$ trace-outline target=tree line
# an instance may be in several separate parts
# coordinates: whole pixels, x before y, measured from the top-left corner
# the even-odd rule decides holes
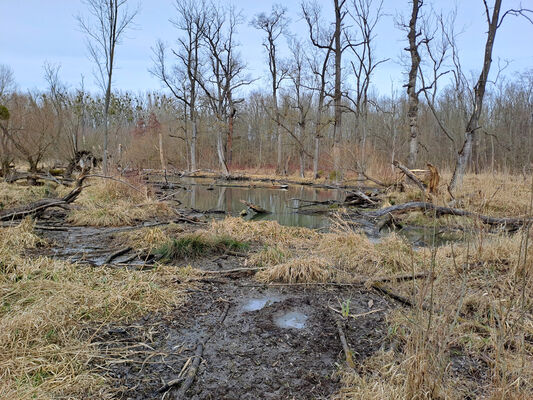
[[[235,7],[207,1],[176,0],[171,22],[176,37],[162,39],[153,45],[153,65],[149,71],[162,82],[163,89],[135,95],[112,88],[112,80],[121,38],[139,12],[124,0],[86,0],[87,13],[77,19],[87,36],[89,53],[95,65],[101,93],[89,93],[82,81],[77,89],[69,89],[60,79],[61,66],[48,64],[43,67],[48,89],[38,92],[17,91],[11,68],[3,64],[0,69],[0,110],[1,168],[5,176],[12,161],[25,161],[32,172],[38,170],[45,161],[49,164],[67,162],[84,149],[102,155],[105,174],[109,165],[130,168],[220,169],[226,175],[236,168],[275,168],[280,175],[297,170],[301,176],[327,175],[336,182],[348,171],[363,173],[373,166],[386,164],[395,159],[405,159],[411,168],[421,167],[427,162],[453,170],[452,189],[460,184],[466,170],[517,171],[531,164],[533,107],[533,69],[505,79],[503,64],[493,65],[493,48],[499,27],[513,16],[532,23],[533,11],[524,8],[502,9],[502,0],[480,0],[486,20],[484,55],[479,62],[479,75],[470,77],[461,67],[454,12],[445,14],[426,4],[428,0],[412,0],[410,15],[396,17],[396,26],[405,33],[405,85],[380,94],[373,87],[376,70],[391,60],[377,58],[377,26],[384,16],[382,0],[359,0],[303,1],[298,11],[306,27],[305,35],[294,35],[286,7],[274,5],[271,10],[247,18]],[[237,39],[238,28],[246,23],[261,32],[269,90],[258,89],[257,78],[249,73]]]

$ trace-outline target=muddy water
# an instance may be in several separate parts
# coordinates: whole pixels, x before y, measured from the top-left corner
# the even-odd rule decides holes
[[[323,228],[329,226],[329,218],[325,215],[307,215],[295,212],[299,202],[292,199],[301,199],[314,201],[343,200],[345,196],[344,190],[317,188],[300,185],[289,185],[287,189],[275,189],[264,184],[249,188],[246,184],[239,186],[238,182],[228,185],[208,179],[190,178],[184,178],[175,183],[184,188],[180,190],[173,189],[167,190],[164,194],[176,192],[172,199],[181,201],[181,207],[188,207],[202,211],[213,210],[221,210],[235,216],[239,215],[247,207],[240,201],[242,200],[255,204],[270,212],[266,214],[260,214],[250,213],[243,218],[247,219],[260,220],[277,220],[281,225],[292,226],[298,226],[310,228]],[[327,205],[322,208],[327,211]]]

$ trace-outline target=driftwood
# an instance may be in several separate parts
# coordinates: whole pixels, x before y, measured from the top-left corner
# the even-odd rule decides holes
[[[0,221],[5,221],[25,218],[28,216],[37,216],[42,214],[47,208],[58,207],[65,208],[68,204],[73,202],[80,194],[83,188],[82,184],[86,176],[82,174],[76,182],[76,187],[70,192],[62,198],[56,198],[44,199],[22,206],[6,210],[0,211]]]
[[[402,204],[388,207],[375,211],[365,213],[366,216],[378,218],[393,213],[398,213],[421,210],[422,211],[435,211],[436,216],[451,215],[477,218],[482,222],[489,225],[499,225],[508,226],[512,228],[516,228],[522,225],[533,222],[533,218],[500,217],[493,217],[480,214],[462,209],[448,207],[438,206],[428,202],[410,202]]]
[[[421,191],[425,193],[425,188],[423,184],[409,169],[399,162],[400,161],[394,160],[393,165],[399,169],[414,183],[419,187]]]
[[[240,202],[244,204],[250,209],[258,214],[268,214],[271,212],[267,210],[266,210],[259,206],[255,204],[248,202],[244,200],[240,200]]]

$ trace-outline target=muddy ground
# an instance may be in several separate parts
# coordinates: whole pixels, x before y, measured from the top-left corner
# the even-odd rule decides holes
[[[344,332],[356,362],[360,362],[386,344],[385,314],[394,304],[377,294],[361,287],[301,286],[270,286],[259,284],[248,277],[221,277],[194,283],[189,291],[186,304],[170,313],[149,315],[126,326],[112,325],[87,332],[101,349],[101,357],[92,365],[111,381],[117,390],[117,397],[124,399],[150,399],[175,398],[183,381],[169,388],[165,384],[180,377],[180,372],[190,365],[200,342],[204,345],[195,379],[185,398],[196,399],[326,399],[340,389],[340,370],[344,363],[344,354],[336,324],[337,315],[331,308],[339,310],[341,301],[350,300],[350,314],[373,313],[357,318],[352,318],[343,323]],[[95,228],[73,227],[52,220],[38,223],[37,232],[53,245],[36,250],[41,254],[89,264],[98,267],[116,250],[116,233],[128,228]],[[226,255],[215,257],[211,256],[192,261],[194,267],[212,270],[222,270],[242,267],[243,258]],[[113,263],[131,259],[132,251],[116,258]],[[132,260],[133,265],[141,260]]]

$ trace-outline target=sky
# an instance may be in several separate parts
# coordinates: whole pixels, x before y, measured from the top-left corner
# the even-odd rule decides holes
[[[76,15],[87,15],[87,9],[82,0],[0,0],[2,19],[0,26],[0,64],[5,64],[13,69],[18,90],[43,90],[47,87],[43,72],[44,62],[61,66],[60,79],[70,88],[78,87],[83,75],[86,87],[93,91],[99,90],[94,78],[94,65],[88,57],[86,39],[76,20]],[[177,32],[168,20],[174,16],[174,0],[129,0],[133,7],[140,3],[140,10],[135,20],[135,28],[128,31],[117,50],[117,68],[115,72],[113,83],[115,89],[137,93],[162,89],[160,82],[148,72],[152,65],[152,48],[159,38],[170,45],[175,42]],[[389,61],[379,66],[373,80],[373,86],[381,95],[391,94],[391,87],[400,91],[405,80],[404,68],[400,61],[406,45],[405,34],[395,26],[395,21],[400,16],[408,16],[410,7],[409,0],[384,0],[383,6],[385,15],[376,29],[375,48],[377,59],[389,58]],[[434,9],[448,11],[456,4],[457,8],[456,31],[461,32],[458,42],[463,68],[467,75],[479,73],[482,63],[487,27],[481,0],[432,0],[431,5]],[[496,64],[498,59],[511,61],[505,72],[509,77],[533,68],[533,25],[521,18],[509,17],[503,24],[497,34],[493,55]],[[273,4],[280,0],[233,0],[236,9],[241,9],[246,22],[238,28],[241,55],[248,65],[248,73],[255,78],[261,78],[254,85],[267,88],[267,72],[266,55],[261,44],[262,34],[248,24],[254,15],[262,11],[268,12]],[[295,35],[305,38],[308,33],[300,15],[300,0],[285,0],[281,3],[287,8],[291,21],[290,28]],[[332,0],[319,0],[328,18],[332,13]],[[504,7],[518,6],[520,0],[504,0]],[[522,6],[533,8],[533,0],[522,0]]]

